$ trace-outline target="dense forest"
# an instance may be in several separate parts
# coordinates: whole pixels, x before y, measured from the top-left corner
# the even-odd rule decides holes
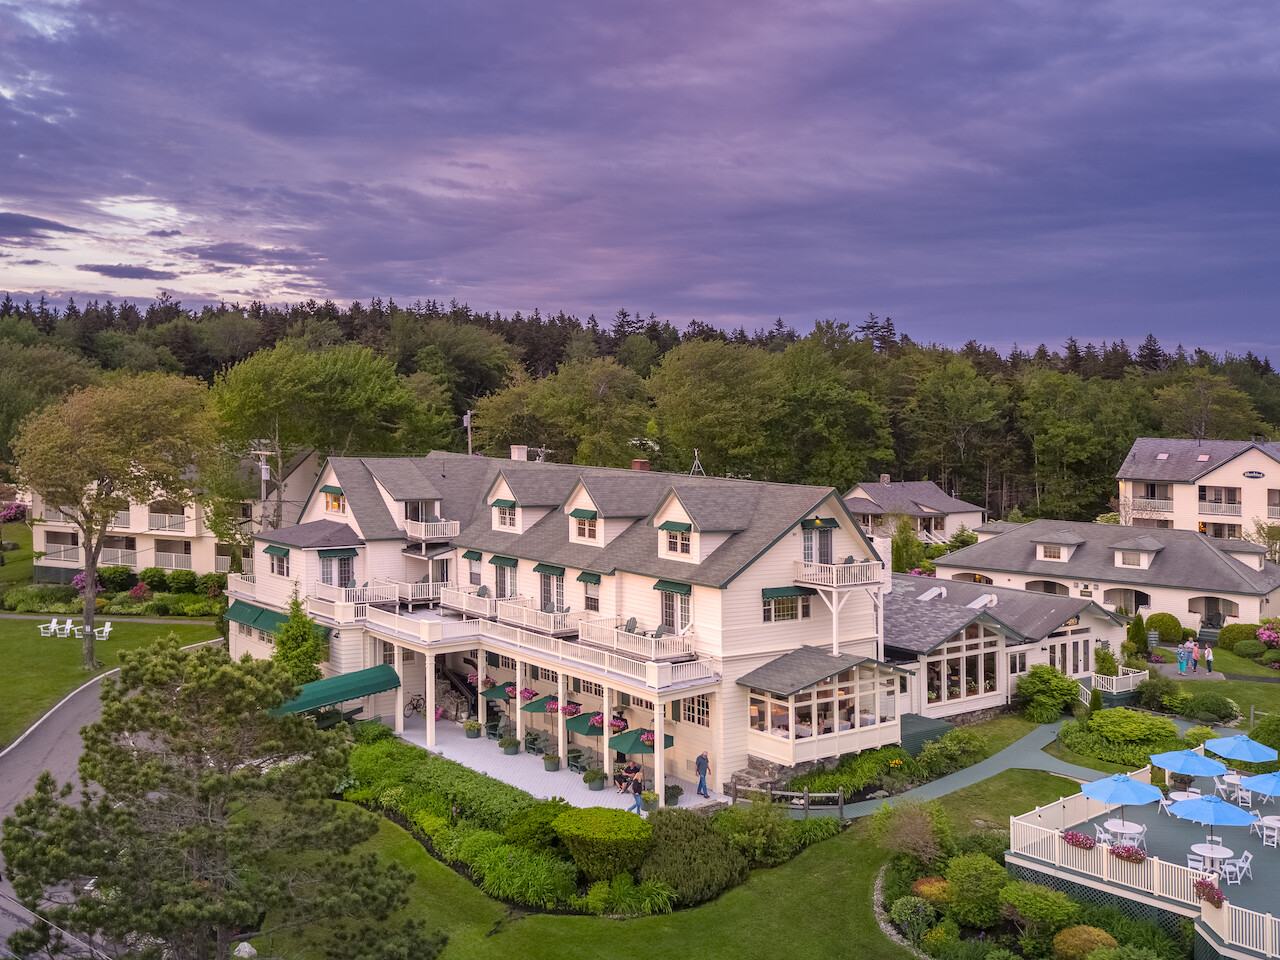
[[[1024,515],[1090,519],[1109,508],[1116,470],[1134,438],[1144,435],[1220,438],[1271,436],[1280,422],[1280,378],[1266,358],[1164,348],[1151,334],[1135,350],[1123,341],[1017,348],[1006,356],[972,339],[960,349],[916,342],[890,320],[872,316],[859,325],[820,320],[806,337],[781,322],[751,334],[692,321],[682,330],[653,316],[621,309],[606,323],[564,315],[480,313],[457,303],[301,303],[287,308],[223,303],[190,311],[164,293],[144,308],[128,303],[0,303],[0,465],[11,460],[9,444],[22,417],[71,390],[125,372],[161,371],[207,382],[230,448],[241,449],[274,430],[282,452],[313,444],[326,453],[414,453],[434,446],[466,450],[462,414],[472,409],[476,451],[504,455],[512,442],[544,449],[549,460],[622,466],[646,456],[656,468],[687,473],[697,453],[706,473],[846,487],[886,472],[896,479],[934,479],[950,492],[1002,516],[1017,506]]]

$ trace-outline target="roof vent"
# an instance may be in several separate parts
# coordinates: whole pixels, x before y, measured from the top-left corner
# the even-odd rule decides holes
[[[1159,453],[1156,457],[1157,460],[1167,460],[1169,455],[1168,453]]]
[[[998,599],[996,595],[988,593],[980,596],[966,605],[967,608],[975,609],[979,609],[996,605]]]
[[[889,474],[880,474],[880,482],[886,485],[891,482],[891,478]]]
[[[1210,456],[1206,454],[1201,454],[1197,456],[1197,462],[1207,462],[1210,458]]]
[[[946,594],[946,588],[942,586],[934,586],[922,593],[918,599],[922,601],[926,601],[938,598],[945,598]]]

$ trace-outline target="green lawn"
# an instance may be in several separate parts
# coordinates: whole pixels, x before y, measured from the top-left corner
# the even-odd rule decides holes
[[[1055,740],[1043,748],[1044,752],[1063,761],[1107,773],[1127,773],[1131,771],[1131,766],[1109,762],[1080,754],[1065,747],[1059,741]]]
[[[989,742],[989,753],[993,755],[1029,733],[1039,725],[1016,714],[1010,714],[996,717],[980,723],[964,726],[963,729],[977,733],[987,738]]]
[[[48,620],[0,619],[0,661],[5,667],[0,673],[0,748],[12,742],[34,721],[64,696],[93,676],[81,669],[81,644],[74,638],[47,638],[39,635],[38,624]],[[214,627],[180,622],[160,625],[115,620],[109,641],[97,643],[97,657],[106,664],[98,674],[119,665],[119,651],[144,646],[160,636],[175,632],[186,644],[211,639],[216,635]]]
[[[0,539],[20,544],[18,551],[11,551],[4,554],[5,565],[0,568],[0,592],[12,585],[31,582],[33,574],[33,540],[31,528],[24,523],[0,524]]]
[[[996,827],[1007,830],[1009,816],[1020,814],[1039,806],[1079,792],[1079,785],[1074,781],[1041,771],[1010,769],[971,786],[956,791],[942,798],[940,802],[947,809],[957,833],[964,834]]]

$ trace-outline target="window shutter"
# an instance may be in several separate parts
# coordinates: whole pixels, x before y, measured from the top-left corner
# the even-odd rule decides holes
[[[577,693],[581,693],[581,681],[579,677],[574,677],[572,681],[572,686],[573,692]]]
[[[679,722],[681,717],[681,701],[678,699],[670,701],[670,718],[672,722]]]
[[[499,655],[494,652],[486,652],[486,664],[491,667],[499,667]]]
[[[626,707],[631,706],[631,696],[627,693],[623,692],[619,694],[620,698],[620,702],[621,706]]]

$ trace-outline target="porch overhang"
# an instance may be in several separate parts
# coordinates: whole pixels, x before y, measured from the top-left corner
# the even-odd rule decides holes
[[[296,697],[271,711],[276,716],[310,711],[394,689],[400,686],[400,679],[394,667],[385,663],[371,668],[320,680],[302,685]]]
[[[906,676],[914,675],[914,671],[871,658],[849,654],[832,655],[826,647],[804,646],[786,653],[737,679],[737,685],[766,691],[780,697],[789,698],[804,690],[815,686],[849,669],[864,665],[873,666],[880,670]]]

